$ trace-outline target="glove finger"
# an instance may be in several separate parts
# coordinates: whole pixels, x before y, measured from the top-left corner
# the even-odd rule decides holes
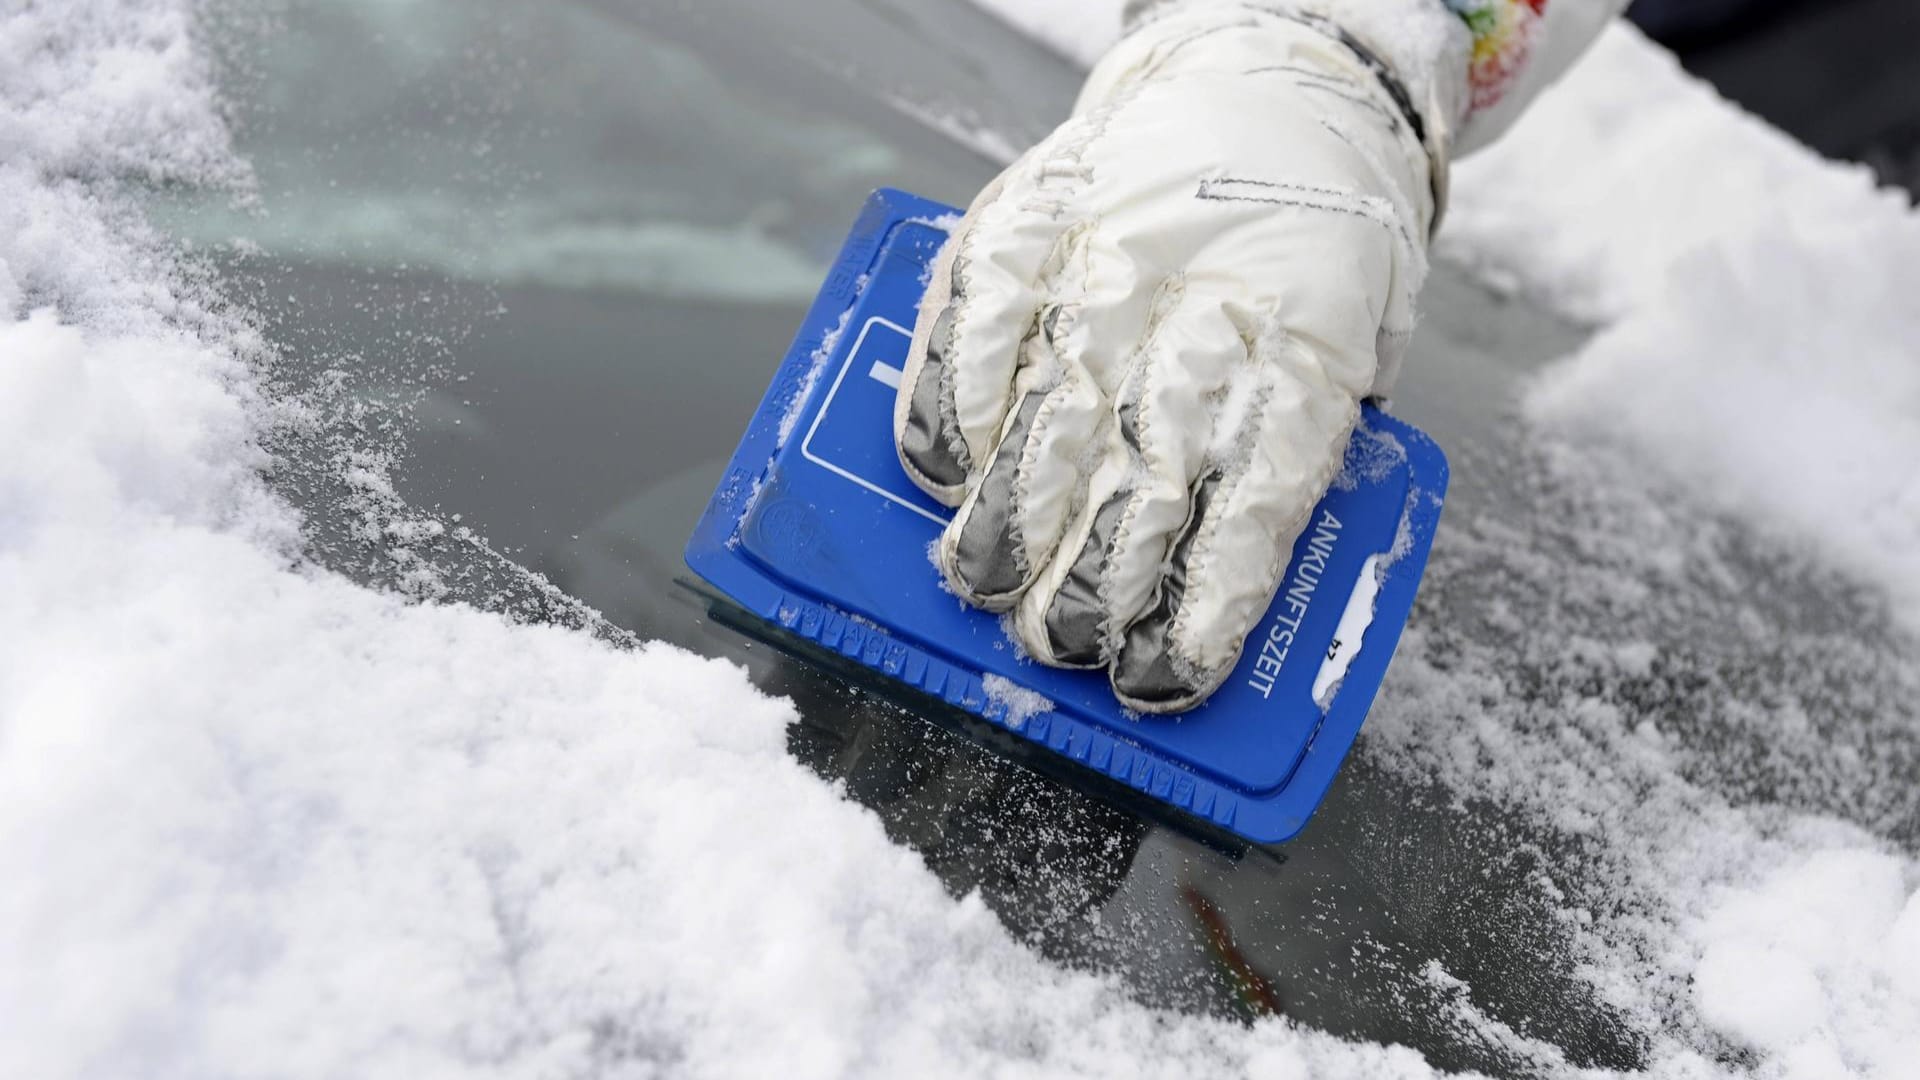
[[[1112,671],[1112,686],[1124,703],[1145,712],[1174,712],[1193,707],[1212,693],[1233,669],[1249,632],[1273,600],[1296,540],[1338,469],[1359,410],[1353,395],[1329,387],[1320,374],[1328,365],[1259,363],[1252,370],[1246,414],[1249,431],[1224,430],[1216,445],[1226,447],[1195,486],[1193,510],[1176,540],[1160,587],[1147,611],[1129,627]]]
[[[1148,604],[1170,543],[1188,516],[1192,487],[1206,463],[1214,407],[1233,371],[1246,363],[1245,342],[1216,299],[1189,293],[1178,278],[1162,287],[1152,303],[1144,342],[1133,357],[1113,408],[1102,464],[1095,471],[1079,515],[1015,624],[1025,646],[1039,658],[1090,667],[1112,656],[1118,635]]]
[[[1103,592],[1112,547],[1131,494],[1129,480],[1130,453],[1114,424],[1107,424],[1098,437],[1106,444],[1099,465],[1093,470],[1081,510],[1065,530],[1050,567],[1023,597],[1013,628],[1024,649],[1036,659],[1053,666],[1079,668],[1103,667],[1111,660],[1110,633]]]
[[[1042,268],[1063,227],[1050,210],[1033,199],[1029,155],[981,193],[936,260],[918,316],[894,412],[895,440],[903,468],[923,490],[947,505],[958,505],[965,494],[967,477],[985,465],[1013,402],[1013,381],[1021,342],[1033,327],[1041,302],[1037,284]]]
[[[1019,374],[1015,379],[1017,404],[1004,423],[997,448],[942,538],[938,559],[952,589],[966,600],[991,610],[1007,610],[1027,588],[1037,573],[1049,563],[1068,514],[1080,492],[1087,445],[1101,425],[1103,397],[1083,368],[1064,365],[1057,355],[1055,332],[1060,320],[1061,306],[1055,303],[1042,318],[1042,326],[1023,346]]]
[[[1113,658],[1111,643],[1119,626],[1107,620],[1104,586],[1110,551],[1132,492],[1132,451],[1122,437],[1117,423],[1109,419],[1095,434],[1087,456],[1094,464],[1087,478],[1085,494],[1060,536],[1053,558],[1023,598],[1012,629],[1029,655],[1049,665],[1080,668],[1103,667]],[[1058,338],[1066,363],[1102,387],[1114,387],[1141,353],[1140,344],[1165,315],[1167,306],[1154,288],[1159,276],[1149,277],[1138,249],[1129,250],[1120,238],[1138,233],[1116,214],[1090,230],[1079,261],[1070,263],[1062,278],[1078,292],[1070,329]]]

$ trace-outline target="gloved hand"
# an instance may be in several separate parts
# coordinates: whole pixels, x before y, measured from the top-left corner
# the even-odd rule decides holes
[[[1270,603],[1297,536],[1340,465],[1363,398],[1386,393],[1410,333],[1437,199],[1435,110],[1418,109],[1380,55],[1333,22],[1231,2],[1178,7],[1133,33],[1096,67],[1072,117],[978,196],[938,259],[921,309],[895,412],[895,434],[904,468],[925,491],[959,511],[938,542],[937,564],[958,596],[989,611],[1013,611],[1012,630],[1033,658],[1060,667],[1105,667],[1123,704],[1148,713],[1186,710],[1209,695],[1233,668],[1248,632]],[[1433,79],[1426,73],[1412,92],[1433,98]]]

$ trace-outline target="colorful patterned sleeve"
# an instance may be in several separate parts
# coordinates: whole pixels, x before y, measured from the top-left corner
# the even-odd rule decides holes
[[[1573,65],[1605,28],[1627,6],[1628,0],[1437,0],[1461,18],[1473,40],[1468,72],[1468,115],[1456,132],[1453,156],[1463,155],[1494,140],[1516,121],[1531,101]]]
[[[1469,77],[1472,110],[1489,109],[1502,99],[1524,67],[1543,26],[1548,0],[1444,0],[1447,6],[1462,18],[1474,39]]]
[[[1440,123],[1436,126],[1449,132],[1448,154],[1453,158],[1489,143],[1513,123],[1530,101],[1571,66],[1616,15],[1627,6],[1629,0],[1124,0],[1127,27],[1186,4],[1214,3],[1274,12],[1306,14],[1334,21],[1382,57]]]

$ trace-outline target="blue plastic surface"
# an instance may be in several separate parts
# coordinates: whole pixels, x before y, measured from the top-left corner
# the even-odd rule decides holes
[[[1022,660],[995,616],[964,607],[942,588],[927,551],[950,513],[918,490],[900,468],[891,440],[891,412],[925,277],[954,211],[903,192],[881,190],[869,199],[687,547],[688,566],[743,609],[900,682],[966,710],[1179,811],[1259,843],[1281,842],[1297,834],[1320,803],[1360,729],[1411,609],[1448,483],[1446,457],[1423,432],[1367,406],[1343,471],[1298,542],[1276,602],[1252,633],[1236,672],[1206,704],[1176,717],[1129,714],[1113,697],[1104,672],[1061,671]],[[1379,587],[1356,653],[1348,642],[1345,677],[1317,703],[1313,683],[1335,648],[1336,629],[1370,558]],[[996,675],[1053,701],[1053,709],[1019,721],[982,680]]]

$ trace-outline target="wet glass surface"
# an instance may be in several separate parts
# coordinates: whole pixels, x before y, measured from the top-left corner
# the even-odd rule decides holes
[[[1535,1039],[1581,1064],[1632,1065],[1641,1046],[1586,985],[1540,883],[1578,876],[1581,842],[1412,779],[1357,751],[1312,826],[1282,854],[1221,852],[1016,765],[715,622],[682,586],[681,547],[851,219],[871,187],[886,184],[961,203],[1000,168],[996,156],[1039,135],[1065,112],[1078,85],[1073,70],[957,0],[830,0],[802,5],[598,1],[540,5],[444,0],[411,4],[290,2],[267,16],[236,11],[215,22],[243,145],[260,178],[258,204],[176,202],[164,211],[251,306],[282,357],[272,378],[294,406],[276,437],[277,483],[306,510],[316,559],[369,582],[594,628],[613,639],[661,638],[746,664],[759,684],[798,703],[791,752],[876,812],[957,894],[977,888],[1012,931],[1060,962],[1115,969],[1150,1003],[1248,1017],[1276,1010],[1342,1035],[1411,1044],[1439,1065],[1528,1074],[1543,1063]],[[1432,432],[1455,458],[1455,487],[1418,620],[1437,628],[1420,644],[1437,659],[1498,649],[1511,630],[1489,598],[1525,605],[1540,579],[1491,571],[1473,544],[1448,537],[1488,520],[1551,547],[1565,507],[1539,495],[1506,420],[1520,378],[1577,345],[1581,332],[1439,266],[1397,411]],[[1606,611],[1552,617],[1558,627],[1605,624]],[[1523,1038],[1465,1019],[1468,1004]],[[1678,619],[1668,632],[1694,640],[1704,623]]]

